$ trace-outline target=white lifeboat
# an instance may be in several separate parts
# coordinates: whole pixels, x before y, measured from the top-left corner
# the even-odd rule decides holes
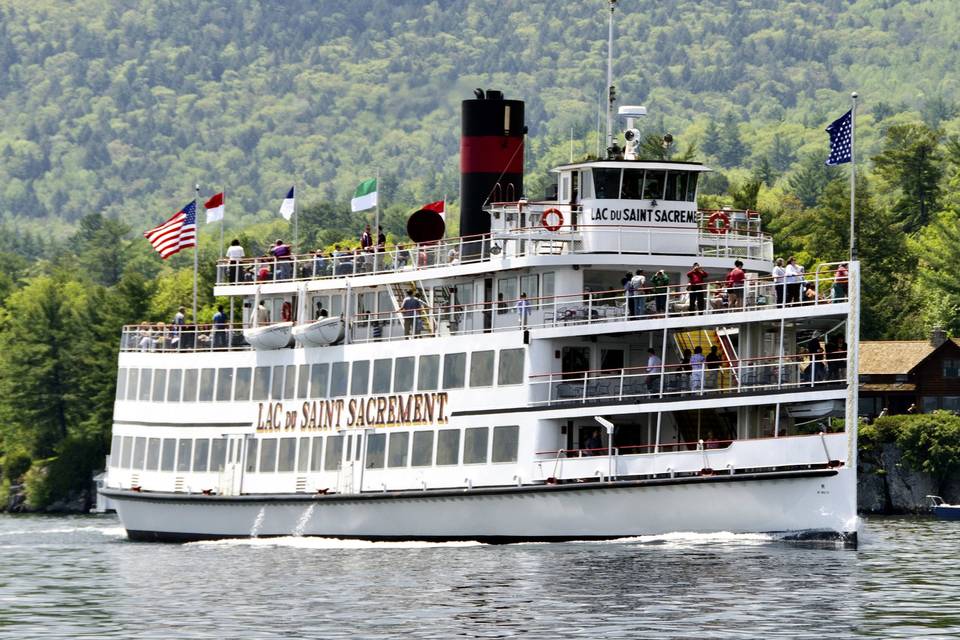
[[[794,418],[805,418],[836,417],[844,415],[845,409],[845,403],[841,400],[823,400],[812,402],[790,404],[785,407],[787,415]]]
[[[320,319],[293,327],[292,332],[294,338],[302,347],[315,347],[326,346],[337,343],[343,339],[345,332],[345,322],[341,316],[335,316]]]
[[[284,348],[291,344],[293,323],[291,322],[282,322],[274,324],[247,328],[243,331],[246,340],[255,350],[271,350]]]

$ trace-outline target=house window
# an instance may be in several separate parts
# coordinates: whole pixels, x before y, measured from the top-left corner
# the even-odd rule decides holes
[[[956,378],[960,377],[960,360],[956,359],[945,359],[942,361],[943,373],[943,378]]]

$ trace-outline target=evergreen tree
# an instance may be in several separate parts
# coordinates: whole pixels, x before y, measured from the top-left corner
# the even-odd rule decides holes
[[[743,164],[744,159],[750,153],[747,147],[741,140],[738,123],[735,117],[732,113],[728,113],[724,120],[720,135],[720,140],[718,154],[718,158],[722,165],[729,167],[733,167]]]
[[[825,165],[825,155],[814,153],[806,155],[802,160],[799,167],[790,177],[787,181],[788,188],[800,201],[807,208],[815,206],[828,184],[839,177],[841,172],[837,167]]]
[[[893,211],[907,233],[916,232],[928,223],[931,213],[938,210],[941,193],[940,182],[943,175],[942,154],[939,144],[942,134],[922,124],[893,125],[887,132],[882,152],[873,158],[877,173],[885,183],[885,193],[893,202]]]

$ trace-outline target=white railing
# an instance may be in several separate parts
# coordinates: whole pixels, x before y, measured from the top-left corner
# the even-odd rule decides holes
[[[128,352],[186,352],[247,350],[251,348],[244,338],[241,324],[225,324],[220,325],[204,324],[177,325],[160,323],[145,323],[124,326],[122,330],[120,350]]]

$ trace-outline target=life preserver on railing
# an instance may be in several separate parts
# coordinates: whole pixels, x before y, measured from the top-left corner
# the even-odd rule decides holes
[[[544,211],[541,217],[541,223],[543,227],[550,231],[558,231],[562,226],[564,221],[562,213],[558,208],[551,208]]]
[[[727,233],[730,227],[730,219],[726,212],[722,211],[714,211],[709,217],[707,223],[707,228],[711,233],[718,234],[723,234]]]

